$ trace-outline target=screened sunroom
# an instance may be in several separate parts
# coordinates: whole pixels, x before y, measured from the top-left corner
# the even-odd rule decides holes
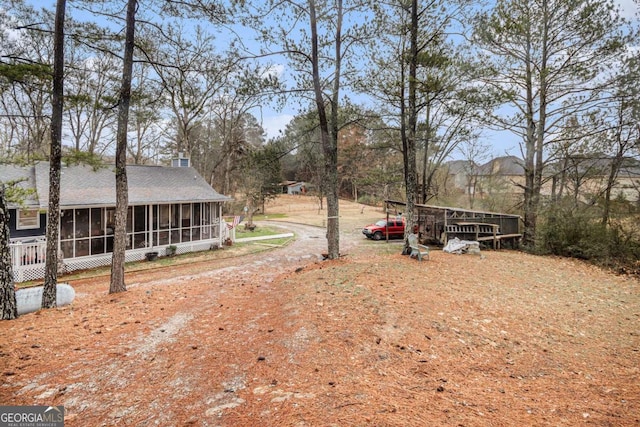
[[[156,247],[208,240],[218,235],[220,219],[215,202],[200,202],[196,203],[183,203],[129,206],[127,217],[127,250],[136,249],[148,249]],[[60,233],[60,248],[65,258],[73,258],[111,253],[113,249],[115,207],[96,207],[94,208],[71,208],[61,210]]]

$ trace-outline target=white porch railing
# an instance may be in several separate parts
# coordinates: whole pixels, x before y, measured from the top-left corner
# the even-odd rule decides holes
[[[46,253],[46,240],[42,239],[37,239],[34,241],[23,241],[10,244],[10,250],[12,262],[12,268],[15,282],[22,282],[44,277],[44,273]]]
[[[42,279],[45,274],[46,240],[41,239],[31,242],[17,242],[9,244],[12,261],[13,278],[16,283]],[[65,273],[110,265],[112,260],[112,253],[94,255],[74,258],[59,259],[59,273]],[[214,246],[219,247],[223,241],[218,237],[205,240],[199,240],[175,244],[176,248],[176,254],[209,250]],[[144,259],[147,252],[156,251],[162,256],[166,255],[166,248],[170,245],[164,245],[125,251],[125,262],[140,261]]]

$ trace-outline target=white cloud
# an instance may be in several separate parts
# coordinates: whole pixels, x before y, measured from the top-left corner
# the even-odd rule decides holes
[[[285,66],[282,64],[271,64],[271,65],[266,68],[265,68],[264,72],[265,76],[268,75],[272,75],[278,78],[282,78],[283,74],[284,74]]]
[[[267,135],[267,139],[275,138],[281,135],[281,132],[284,132],[286,126],[295,116],[288,114],[280,114],[278,115],[268,116],[264,116],[262,125]]]

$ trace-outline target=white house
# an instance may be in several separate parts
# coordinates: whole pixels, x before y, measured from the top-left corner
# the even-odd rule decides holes
[[[128,244],[126,254],[126,262],[140,260],[151,250],[164,254],[165,247],[175,246],[177,253],[203,250],[222,245],[225,231],[221,227],[222,204],[231,198],[217,193],[192,167],[175,167],[128,165],[127,170],[129,203],[127,225]],[[59,250],[67,272],[111,264],[116,199],[114,166],[107,166],[97,169],[85,165],[62,167],[60,203],[61,214]],[[10,205],[10,230],[14,277],[17,282],[44,278],[45,240],[49,190],[49,163],[41,162],[30,166],[0,165],[0,182],[20,181],[20,186],[33,192],[19,205]]]

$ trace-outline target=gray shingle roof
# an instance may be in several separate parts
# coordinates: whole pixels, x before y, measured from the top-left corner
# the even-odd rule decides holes
[[[232,199],[217,192],[191,167],[176,167],[127,165],[127,173],[130,205],[215,201],[227,201]],[[61,168],[61,207],[82,206],[115,206],[115,179],[114,166],[110,165],[96,170],[86,165],[75,165]],[[23,168],[22,173],[34,177],[26,184],[36,188],[40,208],[48,208],[49,162],[40,162],[34,166]],[[18,175],[18,171],[8,171],[7,167],[14,168],[16,166],[0,165],[0,181],[7,181],[6,176]]]
[[[493,159],[481,166],[481,173],[485,175],[497,175],[520,176],[524,175],[523,161],[517,157],[513,156],[504,156]]]

